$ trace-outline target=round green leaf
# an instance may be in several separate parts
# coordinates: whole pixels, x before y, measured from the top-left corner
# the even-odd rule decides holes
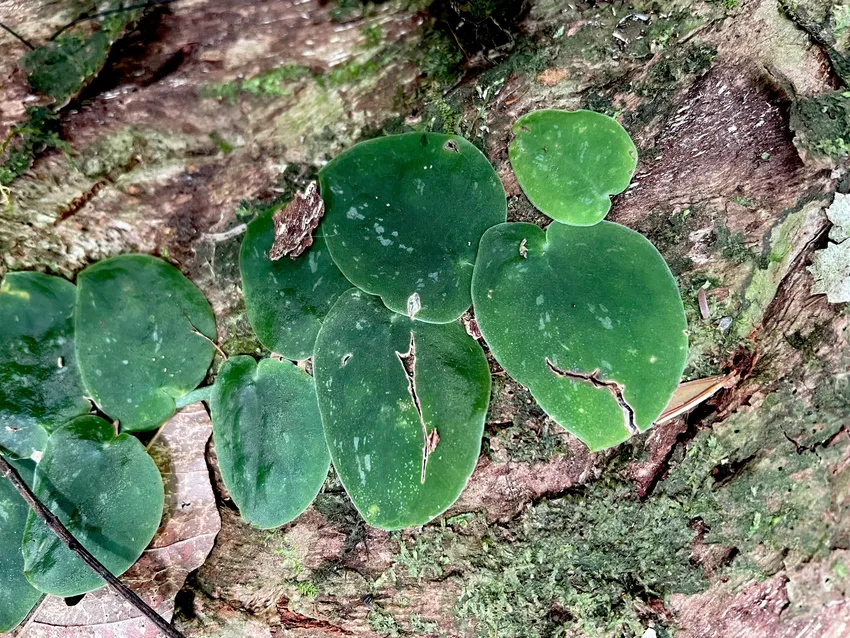
[[[7,479],[0,477],[0,634],[10,631],[22,621],[43,595],[31,586],[24,576],[24,559],[20,549],[29,507]],[[31,485],[34,464],[30,462],[15,462],[15,467],[26,482]]]
[[[315,339],[325,316],[341,293],[352,287],[333,262],[324,239],[319,233],[315,236],[313,245],[297,259],[283,258],[272,262],[268,254],[275,237],[273,211],[268,211],[250,223],[242,243],[240,255],[240,270],[248,318],[261,343],[272,351],[292,360],[302,360],[312,356]]]
[[[543,213],[560,222],[578,226],[594,225],[606,216],[611,206],[610,196],[622,192],[628,187],[637,165],[637,150],[625,129],[613,118],[590,111],[538,110],[521,117],[513,126],[515,137],[509,148],[510,161],[519,183],[530,202]]]
[[[87,416],[76,419],[52,433],[35,473],[34,491],[42,503],[58,517],[79,542],[116,576],[122,574],[138,559],[158,528],[164,506],[164,488],[158,469],[140,442],[129,434],[116,435],[110,423],[97,417]],[[42,521],[30,512],[27,521],[22,544],[26,577],[39,591],[58,596],[75,596],[104,586],[104,581],[70,551]]]
[[[525,385],[550,416],[596,451],[617,444],[639,430],[649,428],[665,407],[681,378],[687,354],[686,321],[676,282],[658,251],[640,234],[611,222],[602,222],[590,228],[551,224],[546,232],[531,223],[508,223],[491,228],[482,239],[472,287],[477,323],[495,358],[515,380]]]
[[[33,272],[8,273],[0,287],[0,450],[21,458],[29,458],[34,452],[43,450],[50,431],[73,418],[87,413],[91,406],[86,399],[75,356],[73,318],[76,290],[73,284],[60,278]]]
[[[328,473],[330,459],[324,437],[312,378],[293,364],[272,359],[263,359],[258,365],[250,356],[231,357],[223,366],[215,382],[210,403],[216,453],[223,480],[243,519],[261,529],[278,527],[294,519],[306,509],[317,495]]]
[[[153,429],[165,422],[175,411],[175,400],[195,388],[204,378],[214,353],[215,321],[211,308],[199,289],[170,264],[148,255],[122,255],[98,262],[80,273],[77,281],[76,351],[84,383],[94,401],[109,416],[119,420],[123,431],[137,431]]]
[[[444,323],[456,320],[471,304],[469,289],[478,243],[483,231],[507,218],[505,194],[497,175],[485,157],[470,143],[458,136],[429,133],[411,133],[361,142],[336,158],[320,171],[319,179],[326,210],[322,228],[334,261],[349,281],[366,292],[380,296],[387,307],[400,314],[414,314],[419,321]]]
[[[316,386],[325,434],[333,463],[348,494],[368,524],[389,530],[425,524],[448,508],[459,497],[478,459],[490,389],[489,367],[481,347],[456,323],[441,325],[427,324],[390,312],[375,298],[353,289],[342,296],[327,317],[317,339],[314,359]]]

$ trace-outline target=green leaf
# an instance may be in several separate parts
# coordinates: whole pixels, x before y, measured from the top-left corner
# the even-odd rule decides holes
[[[316,386],[326,439],[335,469],[358,511],[370,525],[389,530],[424,524],[445,511],[459,496],[473,470],[479,454],[490,389],[489,369],[483,351],[458,323],[439,325],[422,323],[388,311],[378,299],[352,289],[343,295],[328,315],[318,337],[314,357]]]
[[[24,559],[20,548],[29,507],[7,479],[0,477],[0,585],[0,633],[9,632],[21,622],[43,595],[33,588],[24,576]],[[27,461],[13,463],[25,482],[31,485],[34,463]]]
[[[273,262],[268,255],[275,237],[273,210],[269,210],[250,223],[242,243],[240,255],[240,270],[248,318],[261,343],[272,351],[292,360],[302,360],[312,356],[314,343],[323,319],[341,293],[352,287],[333,262],[324,239],[319,233],[315,236],[313,245],[297,259],[283,258]]]
[[[531,203],[542,212],[557,221],[576,226],[588,226],[596,224],[606,216],[611,206],[610,196],[622,192],[628,187],[637,165],[637,151],[628,134],[615,119],[590,111],[537,110],[522,117],[513,126],[515,137],[509,148],[510,161],[519,183]]]
[[[210,404],[216,452],[223,480],[243,519],[257,527],[267,529],[278,527],[294,519],[306,509],[317,495],[327,475],[330,463],[312,379],[292,363],[265,358],[258,364],[249,356],[237,356],[231,358],[223,365],[215,383]]]
[[[119,420],[123,431],[138,431],[156,428],[175,412],[175,400],[192,390],[203,380],[214,353],[215,321],[211,308],[199,289],[170,264],[148,255],[123,255],[100,261],[79,273],[76,320],[78,362],[86,388],[99,407],[111,417]]]
[[[35,472],[34,491],[43,504],[56,515],[80,543],[117,577],[138,559],[158,528],[164,506],[164,488],[158,469],[140,442],[129,434],[116,435],[110,423],[97,417],[88,416],[75,419],[52,434]],[[104,581],[70,551],[42,521],[30,512],[22,541],[26,577],[39,591],[58,596],[75,596],[104,586]]]
[[[471,144],[458,136],[429,133],[412,133],[380,138],[360,143],[336,158],[320,171],[319,178],[326,211],[322,226],[333,259],[344,275],[358,288],[381,297],[386,306],[397,313],[408,314],[418,311],[417,320],[434,323],[447,323],[456,320],[471,304],[469,288],[479,240],[485,229],[506,219],[505,194],[498,177],[486,158]]]
[[[539,404],[552,418],[595,450],[612,446],[651,426],[666,406],[682,375],[687,353],[686,320],[676,282],[660,254],[643,236],[622,226],[605,221],[589,228],[551,224],[546,232],[528,223],[503,224],[490,229],[482,239],[472,287],[476,319],[494,357],[515,380],[529,388]]]
[[[73,318],[76,290],[73,284],[60,278],[33,272],[8,273],[0,288],[0,448],[17,457],[29,458],[34,452],[44,450],[49,432],[73,418],[87,413],[91,406],[86,399],[75,356]]]

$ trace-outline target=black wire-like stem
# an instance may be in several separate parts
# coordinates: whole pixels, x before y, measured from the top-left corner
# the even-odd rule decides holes
[[[0,22],[0,27],[21,42],[31,50],[33,50],[36,48],[31,43],[15,31],[6,25]]]
[[[120,13],[137,9],[151,8],[157,6],[171,4],[179,0],[152,0],[154,1],[107,10],[92,14],[84,14],[67,24],[63,26],[52,35],[48,40],[53,41],[65,31],[77,24]]]
[[[73,536],[59,519],[45,506],[41,502],[15,469],[4,457],[0,454],[0,476],[7,478],[34,512],[59,539],[94,572],[103,579],[123,598],[151,621],[168,638],[184,638],[183,635],[110,572]]]

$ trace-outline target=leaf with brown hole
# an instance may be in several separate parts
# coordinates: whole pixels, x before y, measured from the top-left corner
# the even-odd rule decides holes
[[[614,223],[602,222],[589,228],[552,223],[545,232],[535,225],[523,223],[502,224],[489,230],[482,239],[473,279],[472,292],[477,323],[495,358],[514,379],[528,387],[542,408],[555,420],[595,450],[610,447],[651,426],[665,408],[680,380],[687,353],[686,322],[677,284],[660,254],[642,235]],[[526,256],[520,254],[519,246],[526,246]]]
[[[479,454],[490,389],[489,369],[483,351],[458,322],[439,325],[420,322],[387,310],[378,299],[355,289],[343,294],[327,317],[316,341],[314,373],[325,435],[335,469],[357,509],[370,525],[389,530],[425,524],[448,508],[458,498],[474,468]]]
[[[318,331],[325,316],[341,293],[351,288],[351,284],[342,275],[332,260],[324,238],[319,234],[306,252],[297,259],[270,259],[276,241],[275,222],[270,210],[249,223],[240,251],[240,271],[248,318],[261,343],[272,351],[292,360],[303,360],[311,356]]]

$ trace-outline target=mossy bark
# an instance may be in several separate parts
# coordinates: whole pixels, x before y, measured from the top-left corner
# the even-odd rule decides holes
[[[840,3],[818,0],[804,16],[792,0],[584,2],[383,2],[232,3],[199,0],[150,11],[115,42],[105,66],[66,107],[60,104],[62,148],[37,154],[34,165],[0,192],[0,270],[36,269],[71,277],[95,260],[130,250],[157,254],[175,263],[204,289],[217,314],[220,344],[227,354],[263,354],[247,323],[238,277],[239,224],[287,201],[328,160],[360,139],[413,129],[459,132],[484,150],[501,175],[509,198],[509,219],[546,223],[521,194],[506,159],[512,121],[533,108],[588,108],[619,116],[639,146],[641,161],[632,187],[616,200],[609,218],[643,232],[657,245],[678,278],[688,313],[691,348],[688,379],[735,371],[737,381],[693,412],[605,453],[592,454],[555,424],[492,362],[494,389],[482,456],[468,488],[446,516],[425,528],[390,535],[364,526],[333,475],[308,513],[277,532],[259,532],[242,523],[219,483],[223,529],[208,562],[194,574],[178,599],[177,624],[189,636],[582,636],[839,636],[850,619],[850,440],[845,426],[850,407],[847,311],[811,294],[810,253],[826,241],[826,208],[834,191],[848,189],[845,164],[850,135],[841,117],[820,122],[820,103],[844,117],[848,109],[842,73],[850,20]],[[0,139],[25,117],[32,95],[16,62],[27,50],[11,38],[0,40]],[[7,19],[24,35],[40,45],[61,22],[92,7],[69,0],[58,14],[54,2],[29,2]],[[705,290],[709,317],[699,311],[699,290]]]

